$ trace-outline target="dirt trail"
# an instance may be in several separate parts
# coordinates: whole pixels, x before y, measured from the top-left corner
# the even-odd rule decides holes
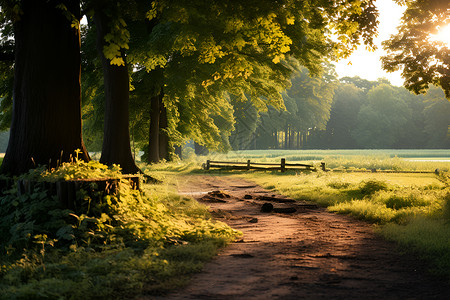
[[[207,264],[202,272],[193,276],[191,283],[184,289],[165,296],[160,299],[450,299],[450,284],[431,278],[425,271],[426,266],[422,264],[412,256],[399,254],[394,244],[385,241],[374,234],[371,225],[348,217],[327,212],[325,209],[299,202],[291,203],[284,196],[276,195],[252,183],[230,177],[192,176],[180,184],[180,193],[188,194],[210,206],[210,210],[216,218],[243,232],[243,239],[227,247],[211,262]],[[261,212],[261,205],[266,202],[271,204],[276,208],[295,208],[296,212],[291,213]],[[226,198],[220,194],[205,196],[209,192],[219,190],[232,197]],[[274,201],[257,200],[263,196]]]

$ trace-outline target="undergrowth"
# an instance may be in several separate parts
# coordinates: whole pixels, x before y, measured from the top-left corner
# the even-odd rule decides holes
[[[127,180],[121,180],[119,188],[115,194],[109,195],[100,190],[96,193],[77,192],[77,201],[82,202],[78,211],[66,209],[59,202],[57,197],[48,192],[45,182],[83,178],[123,178],[118,167],[108,168],[96,162],[76,162],[64,164],[57,170],[34,169],[18,179],[35,180],[34,189],[19,196],[15,185],[0,198],[0,291],[0,299],[93,299],[131,298],[138,294],[158,294],[185,284],[188,274],[199,270],[204,262],[215,254],[217,249],[235,238],[238,233],[222,223],[212,221],[206,209],[194,200],[178,196],[166,185],[144,185],[145,191],[132,190]]]

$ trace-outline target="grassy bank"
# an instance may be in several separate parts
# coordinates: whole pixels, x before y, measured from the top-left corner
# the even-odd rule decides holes
[[[0,206],[0,299],[122,299],[144,294],[152,295],[166,292],[184,285],[191,274],[200,270],[204,262],[210,259],[218,250],[239,235],[223,223],[213,221],[205,207],[194,200],[178,196],[169,174],[165,174],[165,183],[157,185],[144,184],[142,192],[131,190],[126,181],[121,182],[119,194],[95,198],[95,194],[81,193],[82,209],[77,211],[65,209],[38,187],[34,192],[18,196],[15,188],[1,197]],[[87,175],[95,171],[99,177],[103,167],[96,162],[77,166],[75,173]],[[74,170],[69,167],[59,174],[38,173],[39,178],[55,179],[74,174]],[[110,176],[121,176],[117,170],[104,170]],[[26,176],[36,179],[36,172]]]

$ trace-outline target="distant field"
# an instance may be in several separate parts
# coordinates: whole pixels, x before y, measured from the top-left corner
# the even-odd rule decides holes
[[[439,159],[440,160],[445,159],[450,161],[450,149],[412,149],[402,150],[390,149],[368,150],[361,149],[341,150],[274,150],[253,150],[231,151],[225,155],[231,158],[233,157],[264,158],[275,158],[283,156],[292,160],[323,160],[324,158],[348,156],[380,156],[391,157],[424,159],[429,158]]]
[[[317,164],[321,162],[325,162],[328,168],[337,169],[370,169],[385,170],[408,171],[433,171],[437,169],[446,171],[450,170],[450,149],[412,150],[392,150],[387,150],[257,150],[231,151],[226,154],[214,154],[208,155],[208,159],[217,160],[228,160],[243,161],[248,159],[261,162],[266,162],[279,161],[282,157],[288,161],[293,161]]]

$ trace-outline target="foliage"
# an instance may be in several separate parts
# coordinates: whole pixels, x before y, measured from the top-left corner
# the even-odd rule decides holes
[[[367,100],[362,104],[357,116],[358,120],[356,125],[352,132],[353,136],[360,147],[372,149],[385,148],[393,148],[403,132],[403,129],[411,117],[411,111],[403,100],[398,96],[393,87],[383,84],[369,90],[367,94]]]
[[[260,114],[258,119],[254,118],[257,128],[252,140],[253,149],[359,149],[387,149],[448,148],[450,141],[448,127],[450,123],[448,110],[450,105],[441,89],[432,85],[426,95],[414,95],[404,88],[393,86],[384,79],[369,81],[356,77],[344,77],[338,82],[333,79],[333,71],[331,67],[321,78],[309,78],[305,69],[297,72],[292,79],[292,86],[282,94],[286,110],[277,110],[269,106],[268,111]]]
[[[255,136],[254,136],[256,147],[261,148],[267,147],[274,148],[279,147],[278,132],[283,132],[285,136],[285,148],[294,148],[294,141],[296,136],[297,147],[300,146],[301,133],[306,134],[311,128],[324,129],[329,118],[336,80],[336,75],[332,66],[324,64],[324,73],[320,76],[314,76],[305,68],[299,67],[293,74],[291,78],[291,87],[282,93],[285,110],[279,110],[273,107],[269,107],[268,111],[261,114]]]
[[[450,79],[449,72],[450,66],[448,60],[450,52],[449,46],[442,42],[432,40],[431,36],[450,22],[450,3],[446,0],[435,0],[431,1],[416,0],[412,1],[404,1],[407,7],[403,15],[401,24],[396,35],[393,35],[388,41],[384,42],[384,48],[388,51],[388,55],[382,58],[383,62],[383,68],[389,71],[393,71],[402,69],[402,75],[405,80],[404,86],[417,94],[426,92],[431,84],[442,87],[445,92],[446,97],[450,99]]]
[[[206,209],[191,199],[183,198],[172,193],[169,187],[146,186],[146,192],[132,190],[126,181],[122,181],[117,193],[112,195],[77,193],[78,201],[89,203],[84,211],[73,211],[66,209],[44,188],[36,185],[32,192],[18,195],[15,188],[5,192],[0,201],[0,267],[0,287],[2,291],[0,298],[26,299],[31,297],[50,298],[95,298],[104,299],[128,297],[142,292],[157,293],[180,286],[186,281],[186,275],[199,270],[203,261],[215,254],[217,248],[235,237],[237,233],[222,223],[211,221]],[[78,161],[60,171],[44,172],[43,177],[53,179],[75,174],[80,178],[85,178],[93,165]],[[106,176],[121,177],[120,171],[103,166],[96,171]],[[24,178],[36,178],[36,173],[29,173]]]
[[[394,148],[403,149],[426,148],[447,148],[450,140],[447,134],[449,122],[448,117],[448,103],[443,92],[437,87],[431,86],[427,95],[413,95],[403,88],[395,87],[382,80],[375,82],[368,81],[361,83],[358,77],[341,79],[341,84],[338,85],[333,102],[329,121],[325,132],[310,132],[311,138],[319,139],[318,148],[345,149],[364,148],[373,149],[387,149]]]
[[[356,147],[356,142],[352,136],[353,129],[357,127],[357,118],[360,107],[365,98],[362,89],[352,84],[346,84],[344,83],[337,86],[333,100],[329,119],[326,125],[326,129],[330,136],[329,145],[333,148],[347,149]]]
[[[287,1],[281,5],[268,0],[251,3],[210,1],[198,0],[189,2],[160,0],[151,2],[152,6],[149,10],[143,2],[137,1],[123,11],[130,35],[129,43],[124,43],[123,51],[129,46],[126,57],[136,69],[150,71],[161,69],[164,89],[164,104],[168,112],[169,124],[168,130],[173,143],[182,145],[188,138],[213,150],[228,149],[228,138],[234,122],[229,98],[248,99],[257,110],[265,110],[268,103],[279,108],[284,106],[280,94],[289,84],[289,79],[293,69],[289,60],[292,56],[311,73],[317,75],[323,68],[323,64],[328,58],[346,57],[360,40],[372,47],[372,37],[376,30],[376,20],[377,12],[372,0],[358,1]],[[136,124],[148,118],[136,113]],[[149,95],[141,98],[143,106],[148,105]],[[143,8],[137,13],[133,11],[137,2]],[[330,39],[331,30],[338,35],[338,40]],[[225,112],[218,121],[217,112]],[[146,19],[141,18],[144,11]]]
[[[425,131],[427,135],[429,145],[435,145],[444,148],[448,148],[450,145],[450,137],[448,133],[448,129],[450,124],[450,102],[445,99],[443,91],[437,87],[431,86],[424,97],[425,109],[424,107],[425,127]]]

